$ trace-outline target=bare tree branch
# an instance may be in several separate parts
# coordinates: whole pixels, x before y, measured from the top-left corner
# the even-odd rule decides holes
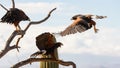
[[[7,11],[10,11],[8,9],[1,4],[0,5],[1,7]]]
[[[27,27],[26,27],[24,31],[26,32],[27,30],[30,26],[31,25],[35,24],[39,24],[45,21],[50,17],[52,12],[57,9],[55,8],[53,9],[52,9],[46,17],[42,20],[35,22],[30,22]]]
[[[57,9],[55,8],[53,9],[52,9],[44,19],[39,21],[34,22],[30,22],[27,26],[27,27],[21,32],[25,34],[28,29],[31,25],[38,24],[40,24],[47,20],[51,15],[51,13],[55,10]],[[24,35],[22,35],[18,40],[16,44],[17,46],[20,40]]]
[[[18,32],[16,31],[14,31],[8,39],[6,43],[6,45],[4,49],[4,51],[3,49],[1,53],[0,51],[0,58],[4,56],[7,52],[18,47],[14,46],[16,45],[10,46],[10,44],[15,37],[17,34],[18,36]]]
[[[14,0],[12,0],[12,8],[15,8],[15,4]]]
[[[2,58],[6,53],[7,55],[7,52],[16,48],[21,48],[19,47],[18,46],[19,42],[21,38],[23,38],[25,34],[29,27],[33,24],[40,24],[48,19],[51,15],[51,13],[57,8],[52,9],[50,12],[49,12],[47,17],[46,17],[42,20],[35,22],[30,22],[26,28],[24,29],[26,30],[22,30],[18,32],[19,31],[14,31],[8,39],[6,43],[5,47],[0,53],[0,58]],[[12,46],[10,46],[10,45],[12,41],[17,35],[21,35],[22,36],[18,38],[16,44]]]
[[[19,62],[11,67],[12,68],[18,68],[27,64],[34,62],[41,62],[39,61],[43,62],[47,62],[50,61],[51,62],[55,62],[64,66],[68,66],[72,65],[74,67],[72,68],[76,68],[76,64],[73,62],[69,61],[65,62],[67,61],[57,60],[56,60],[49,58],[31,58],[27,59],[23,61]]]

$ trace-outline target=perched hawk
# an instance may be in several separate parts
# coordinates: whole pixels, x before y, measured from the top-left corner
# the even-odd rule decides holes
[[[12,24],[14,24],[14,25],[16,28],[16,30],[21,30],[20,26],[19,25],[20,21],[22,21],[29,20],[30,22],[30,20],[28,16],[21,10],[17,8],[10,8],[12,9],[8,10],[6,14],[1,18],[1,22],[5,23],[3,22],[7,23]]]
[[[55,55],[54,54],[55,49],[58,49],[56,48],[61,47],[62,43],[60,42],[55,42],[55,38],[52,34],[48,33],[44,33],[36,37],[36,45],[40,51],[37,52],[31,55],[31,57],[35,57],[40,54],[45,55],[52,55],[50,56],[54,59],[56,59]]]
[[[80,33],[85,31],[91,28],[92,28],[93,25],[95,33],[99,32],[98,31],[98,29],[96,27],[96,22],[92,20],[92,16],[94,15],[84,15],[78,14],[80,15],[76,15],[72,17],[72,20],[74,20],[72,24],[65,29],[64,31],[60,32],[60,35],[63,36],[71,34],[76,34],[74,33],[80,32]]]

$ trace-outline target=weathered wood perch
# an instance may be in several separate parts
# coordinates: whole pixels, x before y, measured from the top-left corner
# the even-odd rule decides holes
[[[72,65],[74,67],[72,68],[76,68],[76,64],[74,62],[68,61],[56,60],[49,58],[30,58],[28,59],[27,59],[23,61],[19,62],[11,67],[12,68],[18,68],[23,66],[27,64],[29,64],[33,62],[41,62],[39,61],[44,62],[49,62],[47,61],[51,62],[55,62],[64,66],[68,66]]]
[[[50,17],[52,12],[57,9],[55,8],[53,9],[52,9],[44,19],[39,21],[31,21],[24,30],[22,30],[18,32],[19,31],[14,31],[10,36],[7,41],[5,45],[5,47],[0,53],[0,58],[1,58],[11,50],[18,48],[20,48],[18,45],[19,42],[21,38],[23,38],[26,32],[31,25],[40,24],[44,22]],[[17,35],[21,35],[22,36],[18,38],[16,44],[11,46],[10,45],[12,41]]]

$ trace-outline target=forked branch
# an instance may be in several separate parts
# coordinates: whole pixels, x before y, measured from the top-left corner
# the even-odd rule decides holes
[[[47,17],[46,17],[42,20],[35,22],[30,22],[25,29],[26,30],[21,30],[20,32],[16,31],[13,32],[8,39],[6,43],[5,47],[0,53],[0,58],[1,58],[11,50],[18,48],[21,48],[17,46],[19,45],[18,44],[21,38],[23,38],[26,32],[31,25],[36,24],[40,24],[46,21],[51,15],[51,13],[57,8],[52,9],[48,14]],[[22,36],[18,38],[16,44],[12,46],[10,46],[10,45],[12,41],[17,35],[21,35]]]
[[[35,24],[39,24],[45,21],[50,17],[52,12],[57,9],[55,8],[53,9],[52,9],[44,19],[39,21],[34,22],[30,22],[26,28],[24,29],[25,33],[30,26],[31,25]]]
[[[29,64],[33,62],[41,62],[39,61],[43,62],[47,62],[50,61],[51,62],[55,62],[64,66],[68,66],[72,65],[74,67],[72,68],[76,68],[76,64],[74,62],[68,61],[56,60],[49,58],[30,58],[28,59],[27,59],[23,61],[19,62],[11,67],[12,68],[18,68],[23,66],[27,64]]]

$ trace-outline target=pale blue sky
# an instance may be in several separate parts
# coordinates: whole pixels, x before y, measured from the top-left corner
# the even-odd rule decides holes
[[[120,4],[120,0],[45,0],[16,0],[16,7],[17,7],[24,10],[32,20],[38,20],[43,19],[52,8],[57,7],[57,10],[53,12],[52,16],[45,22],[39,25],[33,26],[32,26],[26,34],[26,36],[22,39],[20,44],[21,48],[21,52],[19,53],[16,52],[16,50],[14,50],[10,52],[4,57],[0,60],[0,68],[7,68],[19,61],[23,60],[29,57],[29,55],[30,55],[38,49],[34,46],[32,46],[36,43],[32,41],[34,40],[35,42],[35,37],[38,35],[44,32],[58,32],[62,30],[72,23],[72,21],[70,20],[73,15],[80,14],[87,14],[104,15],[108,17],[108,18],[100,20],[95,20],[97,23],[97,28],[101,29],[100,30],[97,34],[94,34],[93,29],[91,29],[83,33],[77,33],[77,34],[64,37],[57,37],[57,40],[63,42],[64,44],[65,45],[61,48],[59,48],[59,53],[60,59],[62,59],[68,61],[73,61],[77,64],[77,68],[120,68],[120,41],[119,43],[120,37],[120,30],[119,32],[120,26],[120,18],[119,20],[120,12],[120,7],[119,9]],[[15,28],[11,25],[7,24],[1,24],[0,22],[0,42],[1,50],[3,49],[5,42],[11,33]],[[0,0],[0,3],[4,5],[8,8],[11,7],[11,3],[10,0]],[[35,64],[30,65],[32,66],[28,65],[22,68],[36,68],[40,65],[36,64]],[[5,13],[5,12],[0,6],[0,19]],[[20,24],[24,26],[27,24],[23,22],[23,23]],[[63,67],[66,68],[72,68],[70,67]],[[27,45],[29,45],[29,49],[28,47]],[[12,60],[10,59],[14,59],[14,61]],[[14,40],[13,43],[15,42]],[[22,46],[25,45],[27,46]],[[2,65],[5,64],[7,65]],[[4,28],[4,32],[3,30]]]
[[[67,19],[65,20],[69,20],[71,16],[70,15],[69,13],[71,13],[71,15],[73,15],[79,13],[89,13],[101,15],[105,15],[108,16],[109,20],[108,18],[106,23],[105,21],[105,25],[103,22],[102,24],[107,26],[110,27],[108,26],[115,27],[119,27],[119,19],[120,13],[119,15],[120,9],[119,10],[120,3],[119,5],[120,1],[118,0],[91,0],[93,1],[89,0],[72,0],[68,1],[68,0],[67,1],[61,0],[46,0],[48,1],[42,0],[33,0],[35,1],[31,0],[17,0],[14,2],[19,3],[32,3],[30,2],[36,3],[40,2],[55,3],[63,3],[65,4],[60,6],[57,8],[59,9],[59,7],[61,8],[64,8],[64,6],[66,10],[65,11],[67,17],[66,17]],[[10,4],[12,3],[8,0],[1,0],[0,3],[1,3],[8,6],[8,4]],[[62,20],[64,19],[62,19],[65,15],[60,14],[60,17],[60,19],[56,21],[59,21],[56,25],[63,21]],[[72,10],[73,9],[69,10],[71,7],[76,7],[76,9]],[[68,11],[66,11],[67,9],[68,7]],[[54,16],[56,17],[57,16],[59,16],[59,15]],[[64,12],[64,11],[65,10],[61,11]],[[37,16],[36,20],[38,18]],[[54,18],[51,20],[55,19],[55,18]],[[56,20],[57,19],[59,18],[56,18]],[[67,14],[68,12],[68,16]],[[52,23],[51,25],[53,25]]]

